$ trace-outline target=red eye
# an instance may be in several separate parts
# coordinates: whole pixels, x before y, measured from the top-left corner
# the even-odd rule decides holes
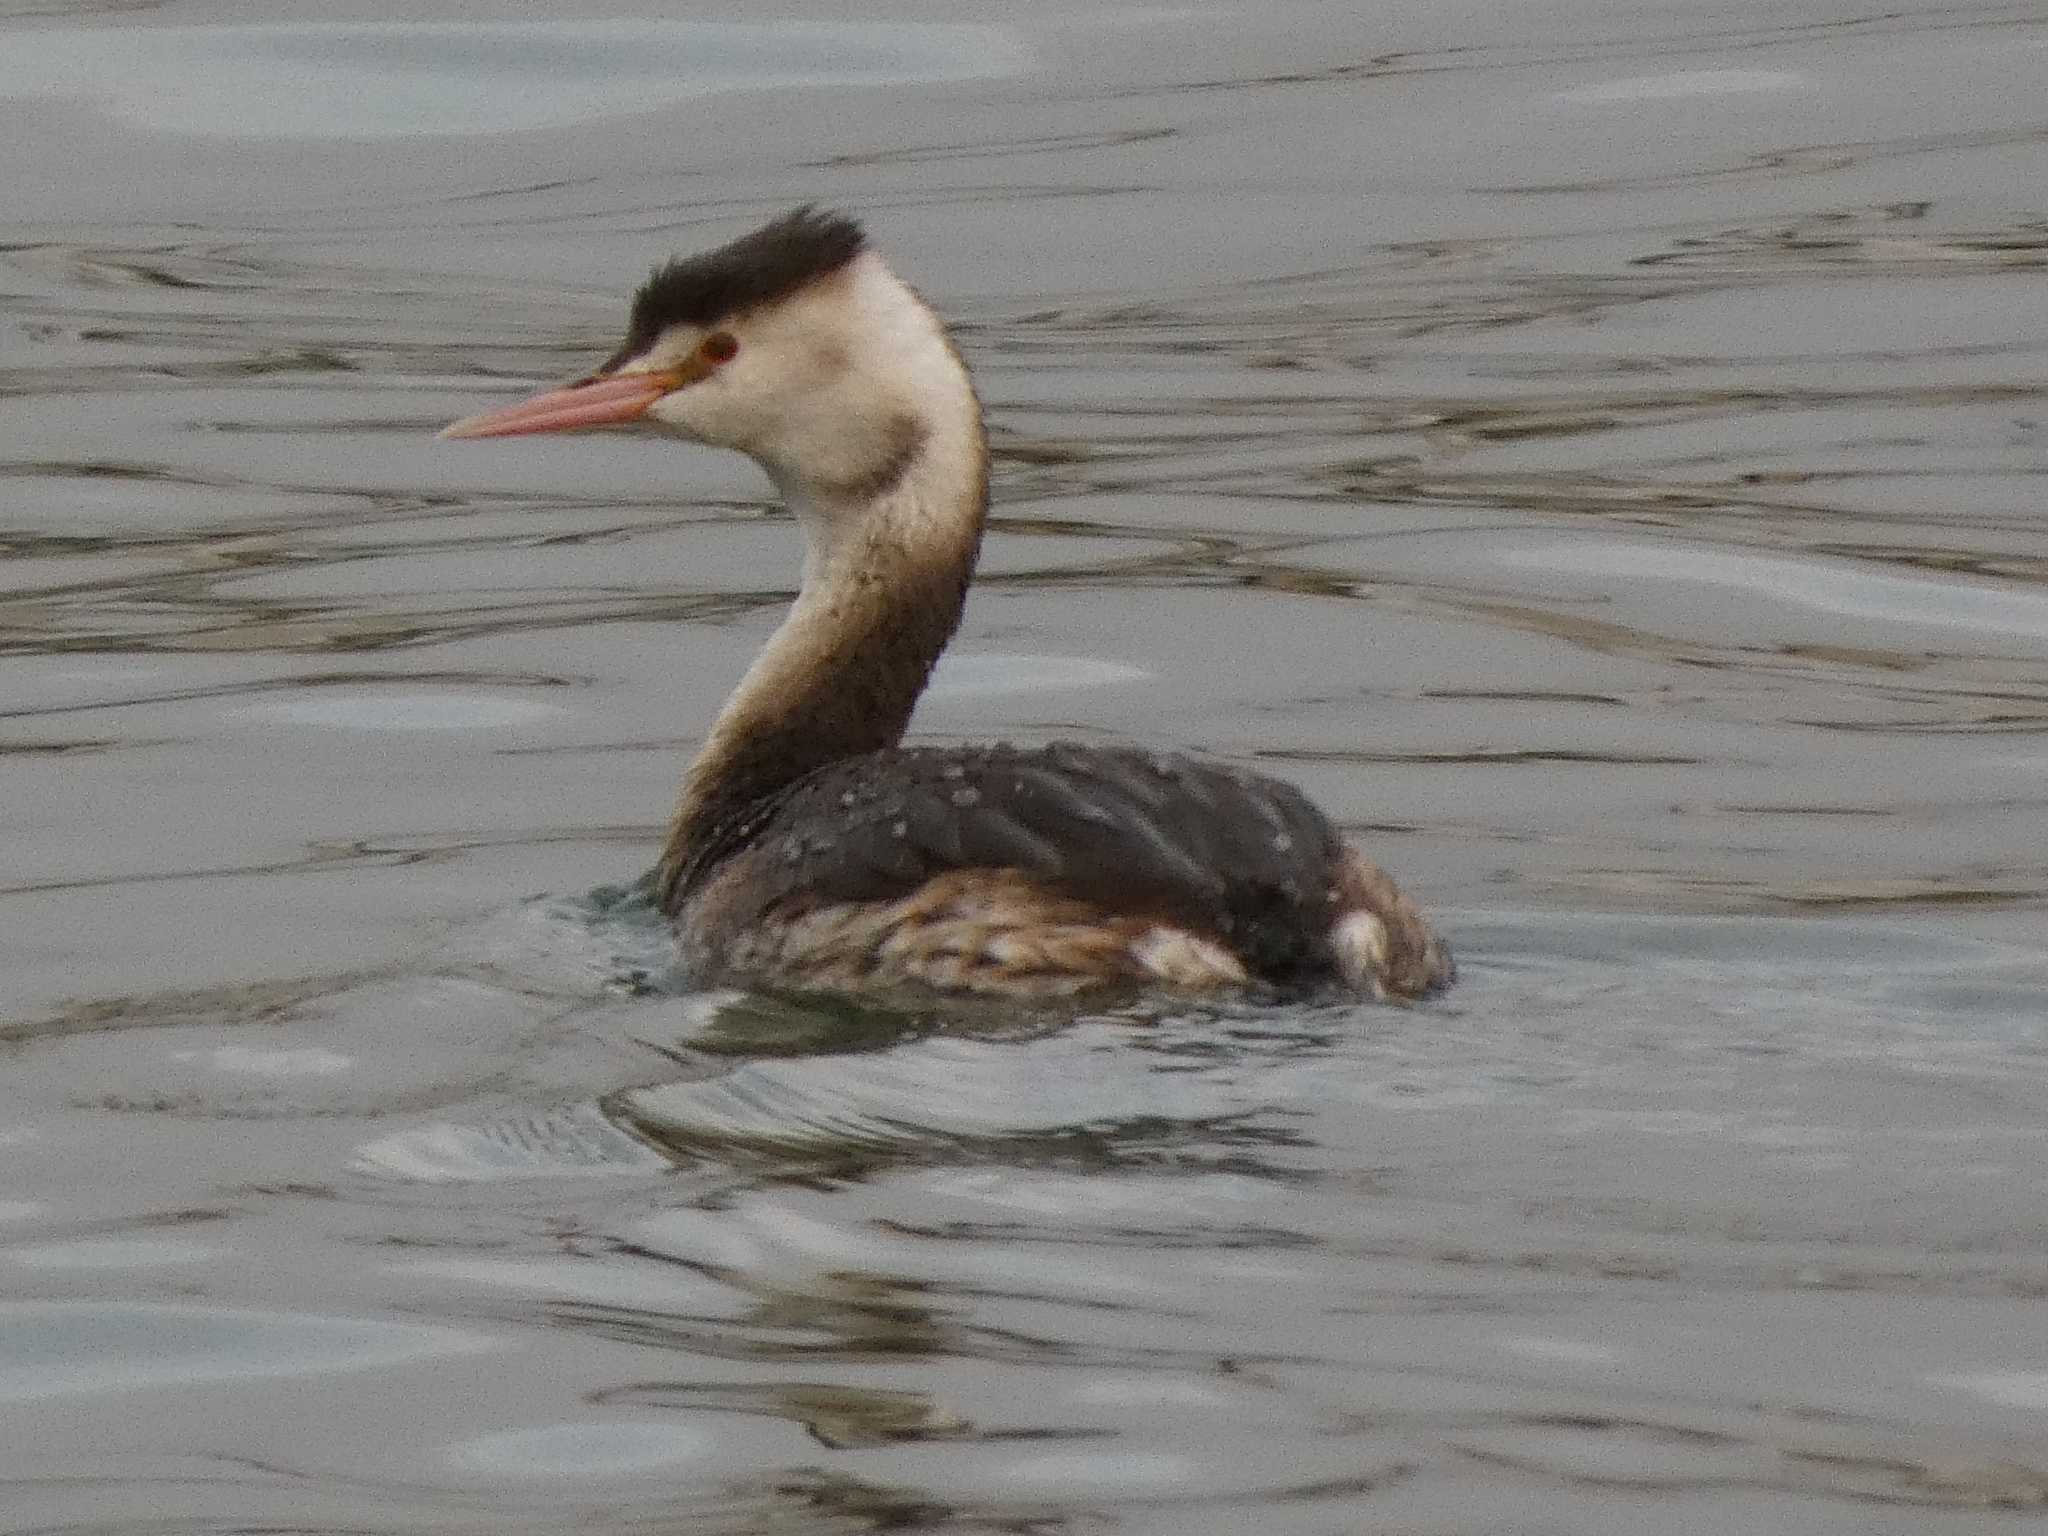
[[[728,332],[715,332],[704,338],[699,347],[700,355],[710,363],[723,364],[735,356],[740,348],[737,340]]]

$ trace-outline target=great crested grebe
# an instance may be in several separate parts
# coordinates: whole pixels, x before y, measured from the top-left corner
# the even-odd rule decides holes
[[[1291,785],[1178,755],[1080,744],[904,748],[898,744],[934,664],[958,626],[987,516],[988,466],[981,408],[962,360],[935,314],[887,267],[852,219],[804,207],[723,247],[660,267],[634,296],[625,343],[588,379],[450,425],[443,436],[470,438],[642,423],[755,458],[795,512],[808,540],[800,590],[789,613],[739,683],[687,771],[656,876],[685,960],[701,979],[851,989],[920,987],[1053,998],[1115,983],[1202,990],[1266,985],[1296,992],[1338,987],[1381,998],[1424,997],[1453,980],[1452,958],[1413,904]]]

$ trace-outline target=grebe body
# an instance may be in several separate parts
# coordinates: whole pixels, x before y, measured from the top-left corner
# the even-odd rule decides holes
[[[706,973],[740,978],[787,977],[842,989],[926,984],[975,991],[1070,994],[1101,982],[1156,983],[1195,989],[1261,983],[1295,991],[1336,983],[1406,996],[1429,989],[1442,956],[1416,912],[1292,785],[1183,756],[1068,742],[1041,747],[896,748],[849,757],[805,776],[693,851],[668,890],[689,960]]]
[[[1059,996],[1134,984],[1201,990],[1254,986],[1414,999],[1442,989],[1455,975],[1449,953],[1411,902],[1291,785],[1189,757],[1091,745],[902,748],[900,740],[936,660],[958,626],[987,511],[987,456],[980,408],[965,367],[935,314],[885,266],[852,220],[803,208],[719,249],[659,268],[636,295],[625,344],[589,379],[452,425],[444,435],[476,438],[638,423],[747,453],[764,467],[804,527],[807,551],[799,597],[720,713],[686,774],[657,875],[686,962],[704,981]]]

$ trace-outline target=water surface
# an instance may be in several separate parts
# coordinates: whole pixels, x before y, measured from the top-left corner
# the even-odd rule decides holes
[[[0,772],[0,1531],[819,1531],[1979,1532],[2048,1508],[2048,1277],[2039,1216],[2048,1187],[2048,636],[2040,16],[2029,8],[1543,4],[848,15],[838,7],[670,20],[579,4],[545,21],[453,2],[407,15],[51,5],[0,19]],[[963,632],[915,724],[921,739],[1123,737],[1197,749],[1301,782],[1443,918],[1465,965],[1459,990],[1428,1008],[1125,1005],[1067,1020],[950,1005],[907,1014],[692,989],[636,892],[684,758],[791,592],[796,537],[744,462],[628,438],[437,444],[437,425],[602,357],[648,264],[806,199],[852,208],[957,328],[992,413],[997,518]]]

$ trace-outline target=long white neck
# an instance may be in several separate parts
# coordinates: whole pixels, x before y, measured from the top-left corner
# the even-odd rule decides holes
[[[759,456],[804,528],[807,549],[799,595],[718,716],[685,777],[660,864],[665,904],[674,909],[697,877],[733,848],[749,813],[810,772],[843,758],[890,748],[900,740],[936,660],[957,627],[979,548],[987,502],[987,461],[980,409],[964,366],[929,313],[877,263],[875,268],[915,309],[916,330],[899,338],[883,388],[864,380],[856,431],[844,410],[825,414],[822,432],[796,433]]]

